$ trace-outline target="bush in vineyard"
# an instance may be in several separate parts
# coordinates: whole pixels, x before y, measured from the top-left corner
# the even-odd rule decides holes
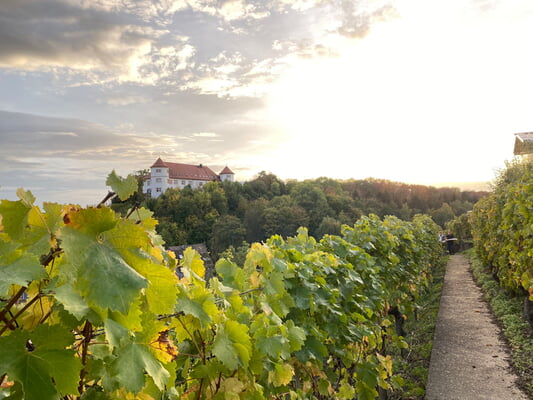
[[[44,203],[41,211],[30,192],[18,191],[20,200],[0,202],[0,398],[33,400],[80,399],[285,399],[375,399],[379,391],[400,387],[402,381],[392,374],[392,358],[386,353],[393,347],[403,348],[407,345],[393,328],[416,308],[416,300],[440,254],[436,226],[429,217],[417,216],[409,223],[390,216],[381,221],[377,216],[364,217],[352,227],[344,226],[341,236],[326,235],[319,243],[302,227],[294,238],[272,237],[263,244],[253,243],[242,266],[223,258],[215,265],[219,277],[205,282],[203,260],[189,248],[178,266],[172,253],[164,251],[150,211],[134,208],[123,218],[102,204],[90,207]],[[112,173],[107,182],[123,200],[138,188],[133,176],[124,180]],[[181,279],[174,273],[179,266]]]
[[[533,299],[533,162],[517,162],[508,166],[496,180],[493,193],[476,204],[471,217],[474,241],[476,251],[485,264],[491,267],[501,284],[516,291],[524,290],[528,292],[530,299]]]

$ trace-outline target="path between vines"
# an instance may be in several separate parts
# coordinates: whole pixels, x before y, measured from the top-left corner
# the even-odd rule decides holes
[[[426,400],[525,400],[529,398],[516,387],[516,378],[512,371],[508,360],[509,356],[504,343],[499,336],[499,329],[493,321],[488,306],[483,300],[481,291],[474,282],[470,272],[467,258],[462,255],[452,255],[450,259],[446,271],[431,357],[426,394]]]

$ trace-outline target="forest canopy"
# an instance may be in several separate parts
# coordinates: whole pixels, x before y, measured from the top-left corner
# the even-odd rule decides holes
[[[159,221],[158,232],[169,246],[199,243],[206,243],[215,258],[230,246],[235,248],[244,243],[260,242],[275,234],[286,236],[294,235],[299,227],[307,227],[310,234],[319,240],[324,234],[339,234],[343,224],[353,225],[358,218],[364,215],[374,214],[380,217],[392,215],[404,220],[411,220],[414,215],[427,214],[440,226],[472,209],[477,201],[489,193],[481,191],[462,191],[458,188],[448,187],[437,188],[430,186],[401,183],[381,179],[347,180],[337,180],[325,177],[302,181],[283,181],[273,174],[264,171],[248,182],[210,182],[199,189],[169,189],[156,199],[145,198],[140,192],[127,202],[114,201],[113,208],[125,213],[134,203],[148,207]],[[143,176],[140,172],[137,177],[141,189]]]

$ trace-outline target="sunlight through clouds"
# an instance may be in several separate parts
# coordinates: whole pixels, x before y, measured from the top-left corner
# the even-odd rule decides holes
[[[529,40],[533,35],[533,2],[526,0],[507,1],[491,0],[276,0],[269,2],[238,0],[140,0],[132,3],[119,0],[3,0],[0,11],[0,184],[3,197],[15,195],[6,189],[17,185],[85,190],[75,177],[85,172],[83,186],[105,181],[105,171],[116,169],[126,173],[149,167],[159,155],[175,162],[228,165],[242,181],[261,171],[271,171],[283,179],[325,176],[342,179],[373,177],[416,183],[483,181],[493,179],[495,169],[512,157],[513,133],[532,131],[533,56]],[[58,175],[57,165],[66,171]]]

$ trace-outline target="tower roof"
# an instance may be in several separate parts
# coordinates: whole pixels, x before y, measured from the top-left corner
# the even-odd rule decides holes
[[[168,167],[163,160],[159,157],[156,161],[151,167],[151,168],[158,167],[163,167],[168,168]]]
[[[234,173],[230,170],[228,166],[226,166],[220,173],[220,175],[225,175],[223,174],[227,175],[229,174],[234,175]]]

